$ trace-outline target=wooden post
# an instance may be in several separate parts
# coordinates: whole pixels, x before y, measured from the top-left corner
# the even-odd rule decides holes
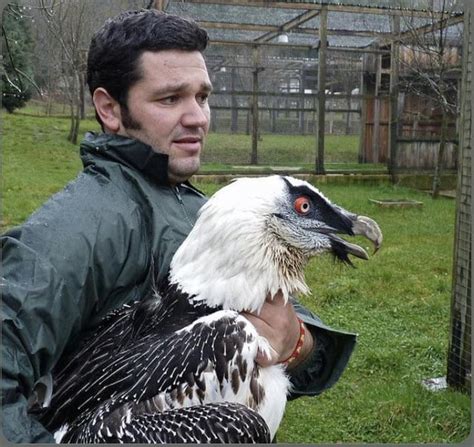
[[[253,120],[252,131],[252,147],[250,161],[251,165],[258,165],[258,136],[259,120],[258,97],[258,93],[259,87],[258,80],[259,66],[258,68],[259,58],[259,50],[258,46],[254,46],[253,51],[254,68],[253,73],[253,84],[252,107],[252,116]]]
[[[360,90],[361,98],[358,100],[362,102],[361,103],[360,108],[361,108],[360,121],[360,131],[359,148],[358,163],[366,163],[367,161],[365,151],[366,128],[367,124],[367,106],[366,87],[365,83],[364,74],[361,74],[361,85]]]
[[[372,138],[371,159],[371,163],[379,163],[380,148],[381,130],[380,124],[381,112],[382,105],[381,104],[382,100],[380,96],[381,90],[382,66],[381,62],[383,57],[379,54],[375,56],[375,66],[376,70],[375,83],[375,87],[373,109],[373,133]]]
[[[474,32],[474,22],[472,18],[472,6],[466,8],[464,19],[464,38],[462,68],[462,81],[460,109],[461,113],[460,126],[459,162],[457,190],[453,272],[453,277],[451,301],[450,333],[447,368],[447,382],[449,386],[466,392],[471,393],[472,343],[471,333],[472,329],[472,247],[472,149],[472,99],[473,95],[471,78],[473,74],[472,70],[473,62],[472,39]]]
[[[372,149],[372,153],[371,162],[374,163],[379,163],[380,145],[380,125],[381,103],[381,99],[376,92],[376,96],[374,96],[373,127]]]
[[[326,83],[326,67],[327,45],[327,5],[322,5],[320,13],[319,43],[318,60],[318,90],[316,138],[317,155],[316,160],[315,170],[317,174],[325,174],[324,163],[324,147],[325,125],[325,107],[326,97],[325,93]]]
[[[231,73],[231,129],[231,133],[238,133],[238,102],[235,94],[236,86],[236,68],[232,66]]]
[[[304,110],[305,105],[304,88],[303,81],[304,79],[303,74],[303,70],[301,70],[299,77],[299,92],[301,96],[298,100],[299,107],[302,109],[299,113],[299,130],[300,134],[304,135],[305,133],[305,114],[303,108]]]
[[[393,39],[391,46],[390,75],[390,115],[389,138],[389,153],[390,153],[388,166],[392,184],[397,183],[397,152],[398,130],[398,112],[399,106],[398,102],[399,90],[399,72],[400,56],[399,58],[400,48],[399,38],[400,30],[400,16],[391,16]]]

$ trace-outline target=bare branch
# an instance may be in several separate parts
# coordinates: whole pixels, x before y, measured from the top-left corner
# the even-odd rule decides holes
[[[16,90],[20,93],[23,93],[23,90],[14,83],[9,77],[6,71],[5,71],[1,74],[5,76],[5,78],[10,85]]]

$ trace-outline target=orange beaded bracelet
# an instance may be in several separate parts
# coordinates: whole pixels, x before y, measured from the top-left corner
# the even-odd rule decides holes
[[[299,338],[295,347],[295,348],[292,353],[286,360],[279,362],[287,366],[297,358],[301,352],[304,343],[305,335],[305,330],[303,321],[299,318],[298,318],[300,329],[300,333]]]

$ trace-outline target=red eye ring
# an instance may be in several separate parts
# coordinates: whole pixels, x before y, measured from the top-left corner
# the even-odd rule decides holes
[[[311,210],[311,203],[309,198],[305,196],[299,196],[294,202],[294,207],[295,211],[299,214],[304,215],[308,214]]]

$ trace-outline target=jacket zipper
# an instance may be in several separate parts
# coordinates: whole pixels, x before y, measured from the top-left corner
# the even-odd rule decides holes
[[[190,226],[191,228],[195,225],[191,222],[191,219],[190,219],[183,201],[180,193],[179,186],[175,186],[173,189],[173,190],[178,201],[181,206],[182,209],[186,220]]]

